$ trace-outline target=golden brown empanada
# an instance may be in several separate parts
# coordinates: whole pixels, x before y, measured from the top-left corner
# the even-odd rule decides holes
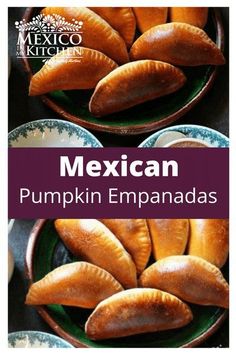
[[[188,254],[201,257],[220,268],[224,265],[228,257],[229,247],[229,235],[228,230],[229,224],[227,219],[190,219],[190,237],[188,247]]]
[[[161,62],[149,60],[142,60],[126,64],[116,69],[105,77],[98,83],[90,100],[89,107],[90,111],[93,115],[98,117],[121,111],[149,100],[169,94],[177,90],[183,86],[186,80],[185,76],[181,70],[169,64]]]
[[[176,297],[170,294],[154,289],[137,289],[123,291],[110,297],[99,304],[88,319],[85,325],[85,332],[90,339],[99,340],[111,338],[128,336],[141,333],[153,332],[182,327],[188,324],[193,318],[192,313],[189,307]]]
[[[138,27],[141,33],[143,33],[150,29],[152,27],[162,24],[166,23],[168,12],[168,7],[133,7],[133,10],[136,18],[137,24]]]
[[[105,54],[116,62],[122,64],[128,62],[129,60],[128,54],[125,42],[118,32],[113,29],[108,23],[95,13],[89,9],[85,7],[46,7],[40,12],[46,15],[50,15],[57,14],[61,16],[67,20],[65,21],[72,21],[72,19],[78,20],[83,22],[82,33],[82,45],[89,48],[95,49]]]
[[[82,256],[85,260],[97,265],[111,273],[125,288],[137,287],[136,268],[131,257],[120,242],[106,226],[96,219],[56,219],[55,224],[56,230],[66,246],[75,256]]]
[[[177,22],[186,23],[200,28],[204,28],[207,22],[208,14],[208,7],[170,7],[169,9],[169,13],[170,21],[173,22]]]
[[[194,26],[187,24],[174,22],[156,26],[147,31],[137,39],[131,47],[130,56],[132,60],[149,59],[160,60],[174,65],[187,66],[191,66],[206,65],[210,64],[215,65],[221,65],[225,63],[225,60],[223,54],[217,46],[208,36],[204,31]]]
[[[189,233],[189,219],[148,219],[148,224],[152,241],[153,255],[156,260],[169,256],[174,255],[182,255],[184,252],[187,244]]]
[[[145,219],[101,219],[100,221],[106,225],[114,234],[120,241],[132,257],[136,266],[138,275],[144,270],[144,269],[149,259],[151,251],[151,242],[148,229],[147,224]]]
[[[136,21],[132,8],[128,7],[89,7],[89,8],[100,16],[111,25],[114,29],[118,31],[121,36],[129,48],[132,45],[135,33],[136,25]]]
[[[60,90],[87,89],[94,88],[100,79],[101,79],[113,70],[118,66],[115,62],[102,53],[92,49],[79,47],[73,47],[62,51],[50,59],[32,78],[30,83],[29,94],[31,96],[44,94],[51,91]]]
[[[31,305],[57,304],[82,307],[85,308],[94,308],[100,302],[106,298],[124,289],[122,287],[119,283],[112,275],[103,269],[87,262],[75,262],[58,267],[49,273],[42,279],[31,285],[26,298],[26,304]]]
[[[172,256],[159,260],[144,271],[140,277],[139,284],[144,287],[156,288],[173,294],[183,300],[192,303],[202,305],[208,305],[217,306],[225,308],[229,308],[229,287],[220,270],[215,266],[200,257],[185,255],[187,256]]]

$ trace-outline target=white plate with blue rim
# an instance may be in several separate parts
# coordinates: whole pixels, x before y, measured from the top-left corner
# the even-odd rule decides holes
[[[45,119],[43,120],[38,120],[26,123],[16,128],[9,133],[8,138],[8,143],[9,147],[73,147],[102,147],[102,145],[98,139],[94,135],[84,128],[83,128],[76,124],[71,123],[66,121],[53,119]]]
[[[151,135],[142,142],[139,146],[140,147],[150,148],[155,147],[158,139],[165,134],[172,132],[178,132],[185,135],[188,138],[192,138],[204,141],[205,142],[213,147],[229,147],[229,141],[228,137],[217,131],[207,127],[196,125],[176,125],[158,131]],[[168,139],[168,143],[170,143],[169,136]],[[174,139],[175,141],[175,136]]]
[[[10,333],[8,335],[8,347],[11,348],[73,348],[73,346],[69,343],[63,339],[59,337],[45,332],[33,331],[18,331],[20,332],[16,332]]]

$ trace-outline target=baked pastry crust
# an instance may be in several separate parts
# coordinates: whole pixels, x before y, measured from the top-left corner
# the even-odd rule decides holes
[[[73,47],[62,51],[51,58],[31,79],[29,90],[29,95],[32,96],[44,94],[51,91],[60,90],[87,89],[93,89],[99,81],[118,66],[114,61],[102,53],[92,49],[79,47]],[[78,49],[78,54],[76,51]]]
[[[139,280],[139,284],[143,287],[157,288],[175,295],[184,301],[196,304],[217,306],[225,308],[229,308],[229,287],[220,270],[215,266],[200,257],[184,255],[186,256],[172,256],[159,260],[144,271]]]
[[[94,340],[99,340],[111,338],[128,336],[141,333],[153,332],[182,327],[188,324],[192,319],[192,314],[190,308],[179,299],[172,295],[155,289],[137,289],[124,290],[118,294],[114,295],[100,303],[89,317],[85,325],[85,330],[88,337]]]
[[[46,7],[40,12],[46,15],[58,14],[63,17],[68,21],[72,21],[72,18],[83,22],[83,26],[82,43],[83,46],[97,50],[105,54],[116,62],[122,64],[128,62],[129,60],[128,54],[125,42],[118,32],[113,29],[110,25],[94,12],[89,9],[85,7]]]
[[[167,63],[150,60],[142,60],[130,63],[129,63],[117,68],[105,77],[98,83],[90,100],[89,107],[91,113],[98,117],[121,111],[141,103],[175,92],[183,86],[186,81],[186,77],[181,70]]]
[[[227,219],[190,219],[190,235],[188,247],[188,254],[201,257],[220,268],[224,265],[228,257],[229,249],[229,223]]]
[[[114,277],[102,268],[86,262],[75,262],[58,267],[49,273],[42,279],[37,282],[32,284],[28,292],[26,299],[26,304],[31,305],[57,304],[82,307],[85,308],[95,308],[97,304],[106,298],[124,289]]]
[[[173,22],[177,22],[186,23],[200,28],[204,28],[207,22],[208,16],[208,7],[170,7],[169,9],[169,13],[170,21]]]
[[[155,26],[158,25],[166,23],[167,19],[168,11],[168,7],[133,7],[133,10],[136,18],[137,24],[138,27],[141,33],[143,33],[150,29],[150,28]]]
[[[187,244],[189,233],[189,219],[149,219],[147,220],[149,228],[152,241],[153,255],[156,260],[167,257],[173,255],[182,255],[184,252]]]
[[[148,229],[147,224],[145,219],[100,219],[100,221],[106,225],[114,234],[120,241],[128,252],[132,257],[136,266],[138,275],[142,272],[146,266],[150,256],[151,250],[151,242]]]
[[[191,25],[183,23],[173,22],[153,27],[138,38],[131,47],[130,56],[132,60],[148,59],[159,60],[175,65],[183,66],[214,65],[221,65],[225,63],[225,60],[223,54],[217,46],[208,36],[203,30]]]
[[[124,40],[127,46],[129,47],[132,45],[134,38],[136,26],[136,21],[132,8],[128,7],[89,7],[89,8],[100,16],[106,21],[117,31],[118,31],[121,36]]]
[[[132,258],[112,232],[102,223],[95,219],[57,219],[55,222],[56,229],[60,237],[68,249],[76,256],[80,256],[85,260],[94,264],[106,270],[113,275],[115,279],[119,281],[124,288],[132,288],[137,286],[136,268]]]

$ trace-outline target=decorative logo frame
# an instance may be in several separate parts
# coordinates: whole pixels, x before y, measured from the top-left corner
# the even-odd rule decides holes
[[[24,18],[20,21],[15,21],[15,27],[18,31],[18,36],[16,48],[16,54],[17,58],[38,59],[42,59],[42,62],[48,62],[54,55],[59,53],[62,50],[72,47],[72,49],[68,58],[64,56],[63,60],[69,59],[74,61],[77,60],[81,61],[82,55],[82,50],[78,50],[78,48],[81,44],[83,31],[82,32],[83,21],[79,21],[73,18],[70,23],[63,17],[57,14],[48,15],[40,14],[33,17],[31,21],[27,22]],[[76,46],[77,48],[73,50],[73,46]]]

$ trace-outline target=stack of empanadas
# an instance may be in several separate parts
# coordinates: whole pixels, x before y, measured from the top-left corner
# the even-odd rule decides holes
[[[109,7],[46,7],[40,12],[45,15],[59,14],[69,22],[73,19],[83,22],[82,44],[83,49],[80,53],[64,50],[50,59],[31,79],[29,94],[33,96],[47,93],[56,90],[71,90],[94,89],[89,105],[90,112],[97,117],[105,116],[175,92],[185,84],[186,80],[183,70],[174,66],[221,65],[225,63],[224,55],[202,28],[206,25],[208,14],[208,8],[200,7],[133,7],[121,7],[117,8]],[[70,54],[74,60],[70,61]],[[135,33],[137,34],[135,42]]]
[[[85,325],[85,330],[88,337],[95,340],[127,336],[147,332],[154,332],[183,327],[193,319],[191,308],[186,302],[190,304],[218,306],[224,308],[229,308],[229,286],[219,268],[223,266],[228,256],[228,220],[222,219],[102,219],[57,219],[54,224],[58,235],[73,255],[83,260],[61,266],[53,270],[42,279],[31,285],[25,301],[29,305],[37,305],[56,304],[94,309]]]

